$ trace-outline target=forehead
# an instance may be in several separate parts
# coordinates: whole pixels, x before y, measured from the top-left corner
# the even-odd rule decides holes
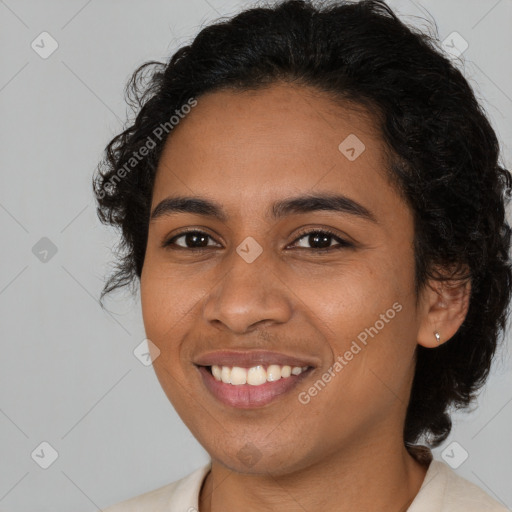
[[[207,196],[223,203],[227,211],[237,214],[244,210],[252,212],[270,202],[300,193],[332,192],[344,194],[371,205],[372,210],[387,210],[400,199],[385,177],[386,164],[384,146],[374,117],[362,108],[334,101],[325,94],[310,88],[287,84],[276,84],[263,89],[242,92],[227,90],[212,92],[199,97],[197,106],[175,127],[168,138],[158,166],[153,195],[153,205],[170,195]]]

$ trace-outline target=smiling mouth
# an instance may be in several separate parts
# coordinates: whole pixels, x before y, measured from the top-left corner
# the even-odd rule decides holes
[[[254,386],[258,386],[268,382],[274,382],[283,379],[290,378],[292,374],[296,376],[306,371],[310,367],[306,366],[301,367],[296,366],[271,364],[267,366],[259,365],[247,368],[236,366],[226,366],[214,365],[207,367],[212,375],[217,381],[221,381],[225,384],[230,384],[236,386],[247,384]]]
[[[296,366],[271,364],[267,366],[259,365],[248,367],[216,365],[206,366],[197,366],[201,375],[204,384],[208,391],[219,401],[228,406],[237,408],[248,409],[262,407],[286,395],[290,395],[293,389],[305,378],[310,375],[314,367],[308,366],[300,367]]]

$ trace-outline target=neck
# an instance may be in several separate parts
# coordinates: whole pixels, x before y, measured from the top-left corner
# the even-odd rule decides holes
[[[399,444],[393,443],[383,447],[382,441],[371,443],[365,442],[334,454],[318,463],[289,474],[276,476],[269,472],[262,474],[245,474],[232,471],[213,460],[211,470],[207,476],[200,494],[199,507],[200,512],[232,512],[243,510],[274,511],[280,507],[291,512],[303,512],[307,510],[321,510],[325,512],[351,512],[355,510],[378,510],[382,512],[399,512],[406,511],[421,487],[427,468],[415,460],[408,452],[400,439]]]

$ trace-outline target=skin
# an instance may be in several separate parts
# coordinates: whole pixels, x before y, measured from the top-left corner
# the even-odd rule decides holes
[[[384,146],[371,114],[348,107],[304,86],[280,83],[258,91],[218,91],[201,96],[197,105],[169,136],[158,167],[152,199],[152,211],[165,197],[181,195],[206,197],[221,204],[228,218],[224,221],[189,213],[174,213],[151,221],[141,283],[142,313],[147,336],[161,351],[153,363],[160,385],[187,426],[212,457],[212,468],[204,483],[199,502],[201,512],[248,510],[332,511],[375,510],[396,512],[405,510],[419,490],[427,471],[406,450],[401,436],[414,372],[415,349],[418,344],[436,349],[435,329],[440,332],[442,344],[455,334],[467,312],[468,288],[446,290],[437,284],[423,288],[417,304],[414,291],[413,214],[384,175]],[[200,354],[215,349],[266,349],[307,357],[317,366],[298,388],[266,406],[246,411],[224,405],[206,391],[193,360]],[[306,193],[342,193],[372,211],[376,223],[347,213],[327,211],[293,214],[274,221],[266,215],[274,202]],[[397,302],[403,307],[308,404],[299,403],[298,393],[309,389],[348,349],[359,333],[373,325]],[[187,227],[209,234],[207,250],[202,253],[160,245]],[[330,237],[331,252],[320,252],[314,240],[299,233],[300,228],[334,230],[338,237],[354,244],[337,250],[338,240]],[[356,134],[366,148],[353,162],[346,158],[337,147],[350,134]],[[264,250],[256,260],[248,264],[235,250],[250,235]],[[238,451],[249,449],[257,463],[250,465]],[[187,245],[184,236],[175,243]]]

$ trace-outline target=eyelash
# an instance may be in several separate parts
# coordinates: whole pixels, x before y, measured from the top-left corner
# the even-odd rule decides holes
[[[301,248],[315,252],[328,252],[333,250],[337,250],[345,248],[353,248],[354,244],[343,239],[334,232],[325,228],[320,229],[315,229],[305,230],[299,233],[297,238],[291,243],[296,243],[301,239],[309,235],[316,234],[328,235],[338,242],[337,246],[322,248]],[[175,241],[189,233],[205,235],[211,239],[214,239],[209,234],[199,230],[192,229],[180,232],[162,243],[162,247],[174,250],[185,250],[198,252],[207,251],[210,247],[199,247],[195,248],[175,246]]]

